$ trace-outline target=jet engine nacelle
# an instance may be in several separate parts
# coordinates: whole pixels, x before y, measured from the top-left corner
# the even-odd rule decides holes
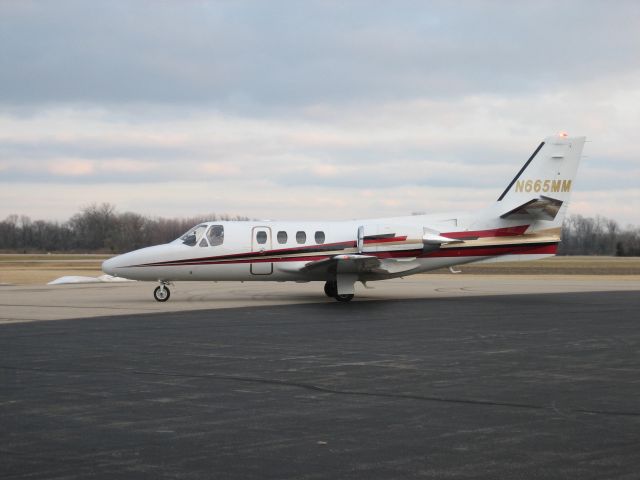
[[[358,230],[358,251],[361,253],[369,253],[381,251],[394,251],[423,249],[423,229],[415,225],[411,226],[374,224],[360,226]]]

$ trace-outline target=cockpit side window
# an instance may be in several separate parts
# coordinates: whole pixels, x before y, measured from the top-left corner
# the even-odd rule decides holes
[[[202,239],[208,225],[199,225],[194,227],[184,234],[180,239],[185,245],[190,246],[195,246]]]
[[[215,246],[222,245],[224,241],[224,226],[220,225],[212,225],[207,232],[207,237],[211,246]]]

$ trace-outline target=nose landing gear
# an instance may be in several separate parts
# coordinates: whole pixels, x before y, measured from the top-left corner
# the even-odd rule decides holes
[[[155,300],[159,302],[166,302],[170,297],[170,291],[168,287],[167,288],[168,283],[164,282],[160,282],[160,286],[156,287],[153,293]]]

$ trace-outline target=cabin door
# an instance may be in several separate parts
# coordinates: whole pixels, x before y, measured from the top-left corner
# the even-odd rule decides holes
[[[252,251],[262,254],[271,250],[272,246],[271,229],[268,227],[254,227],[252,230]],[[250,266],[250,272],[255,275],[270,275],[273,271],[273,263],[259,260],[251,263]]]

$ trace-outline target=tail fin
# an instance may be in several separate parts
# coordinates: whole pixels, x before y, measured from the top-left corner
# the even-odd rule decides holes
[[[561,135],[546,138],[535,150],[531,156],[505,189],[496,202],[477,214],[469,229],[474,230],[488,230],[500,236],[491,240],[493,246],[507,243],[517,249],[506,253],[486,258],[480,262],[531,260],[554,255],[560,240],[562,223],[566,213],[586,137],[570,137]]]
[[[561,227],[569,201],[586,137],[570,137],[561,135],[546,138],[536,149],[531,156],[499,197],[497,205],[501,218],[508,220],[547,220],[545,227]]]

